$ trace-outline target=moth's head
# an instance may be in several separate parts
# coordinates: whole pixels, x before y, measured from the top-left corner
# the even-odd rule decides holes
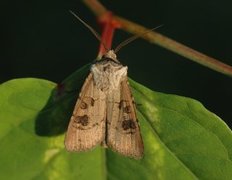
[[[107,51],[104,55],[103,58],[109,58],[116,62],[120,62],[117,60],[117,57],[114,51],[115,50],[111,50]]]

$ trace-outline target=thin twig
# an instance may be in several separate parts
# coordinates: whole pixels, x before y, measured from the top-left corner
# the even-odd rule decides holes
[[[109,11],[98,1],[96,0],[83,0],[83,1],[86,5],[87,7],[91,9],[91,10],[97,17],[102,16]]]
[[[209,68],[216,71],[228,76],[232,77],[232,66],[226,64],[214,58],[208,56],[195,50],[184,45],[171,39],[156,32],[151,32],[140,36],[142,38],[150,42],[158,45],[162,47],[180,55]],[[138,24],[132,22],[121,17],[117,16],[113,16],[112,19],[118,23],[120,24],[120,28],[124,30],[133,34],[139,35],[148,30],[148,29]],[[92,10],[95,15],[99,18],[109,11],[98,1],[96,0],[83,0],[84,3]]]

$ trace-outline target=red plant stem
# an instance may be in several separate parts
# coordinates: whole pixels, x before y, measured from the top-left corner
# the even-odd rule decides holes
[[[115,29],[119,27],[119,25],[113,21],[113,17],[112,12],[108,11],[108,12],[98,18],[99,23],[102,25],[102,33],[100,46],[98,56],[97,60],[98,59],[100,59],[107,51],[111,49],[112,45],[112,40],[114,35]]]

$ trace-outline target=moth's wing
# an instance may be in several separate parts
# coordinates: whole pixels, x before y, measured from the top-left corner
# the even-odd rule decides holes
[[[116,151],[126,156],[129,156],[137,159],[142,158],[144,149],[143,144],[142,138],[140,132],[140,128],[137,119],[136,112],[136,108],[134,102],[128,82],[127,77],[126,80],[122,81],[120,85],[120,89],[114,91],[107,96],[107,137],[106,142],[108,147],[112,148],[112,150]]]
[[[98,89],[96,87],[94,84],[93,75],[91,72],[86,79],[80,93],[71,118],[69,124],[65,139],[65,146],[68,151],[85,151],[90,149],[102,142],[105,138],[105,132],[106,110],[106,98],[104,93]]]

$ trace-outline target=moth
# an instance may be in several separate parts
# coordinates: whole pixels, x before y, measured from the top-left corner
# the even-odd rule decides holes
[[[100,143],[103,147],[107,147],[125,156],[132,157],[136,159],[142,158],[144,151],[143,141],[141,136],[140,129],[136,113],[136,106],[129,86],[127,74],[128,67],[122,65],[118,60],[114,50],[108,50],[106,54],[101,59],[94,62],[90,68],[90,72],[82,87],[69,123],[67,132],[65,138],[65,146],[68,151],[75,151],[77,152],[90,150]],[[84,23],[79,17],[74,14],[75,16],[91,30],[93,29]],[[94,32],[96,37],[100,40],[100,37]]]

